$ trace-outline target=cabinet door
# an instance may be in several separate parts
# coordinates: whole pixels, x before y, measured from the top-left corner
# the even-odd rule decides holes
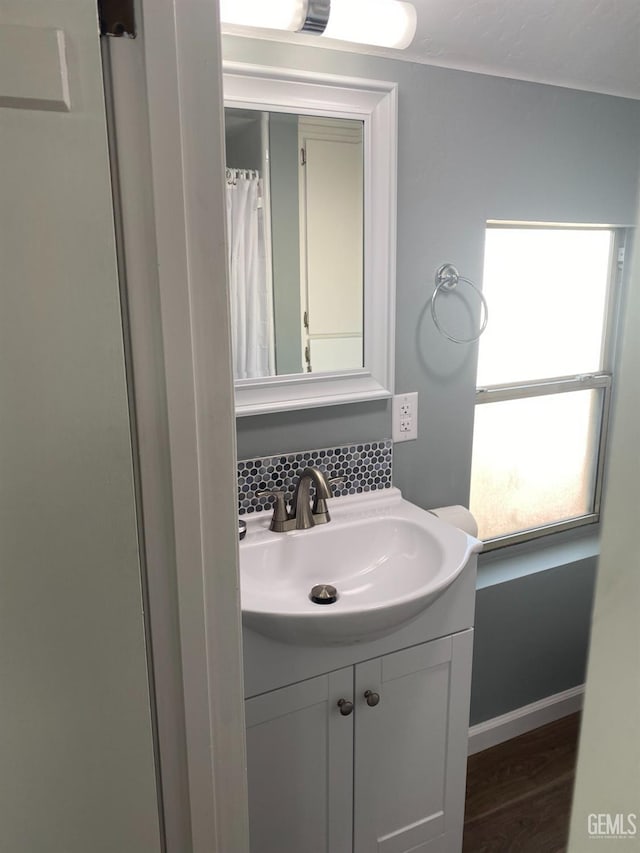
[[[356,665],[355,681],[355,777],[354,852],[359,853],[460,853],[463,823],[472,640],[471,630]],[[371,707],[366,703],[366,690],[379,695],[379,703]]]
[[[253,698],[246,702],[247,743],[251,853],[352,853],[353,744],[353,714],[343,716],[338,705],[339,699],[353,700],[353,668],[350,667]]]

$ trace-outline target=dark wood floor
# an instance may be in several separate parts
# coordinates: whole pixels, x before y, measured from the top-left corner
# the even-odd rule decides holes
[[[469,757],[468,768],[463,853],[565,853],[567,842],[579,729],[580,715],[574,714]]]

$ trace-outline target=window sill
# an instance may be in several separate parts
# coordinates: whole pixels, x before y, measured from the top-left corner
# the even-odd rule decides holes
[[[600,524],[595,524],[584,528],[551,535],[547,537],[479,555],[476,589],[481,589],[503,583],[535,573],[555,568],[599,555],[600,547]]]

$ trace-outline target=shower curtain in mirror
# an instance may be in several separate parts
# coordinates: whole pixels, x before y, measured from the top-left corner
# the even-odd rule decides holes
[[[235,379],[264,377],[275,374],[275,356],[272,289],[271,276],[267,274],[264,211],[262,204],[262,181],[257,172],[248,170],[226,169],[226,192],[228,259],[230,282],[233,362]]]

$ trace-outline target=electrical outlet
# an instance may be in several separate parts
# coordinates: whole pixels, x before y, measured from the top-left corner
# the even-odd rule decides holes
[[[393,442],[399,442],[417,439],[418,415],[418,392],[397,395],[393,396],[392,415],[393,424],[392,431]]]

